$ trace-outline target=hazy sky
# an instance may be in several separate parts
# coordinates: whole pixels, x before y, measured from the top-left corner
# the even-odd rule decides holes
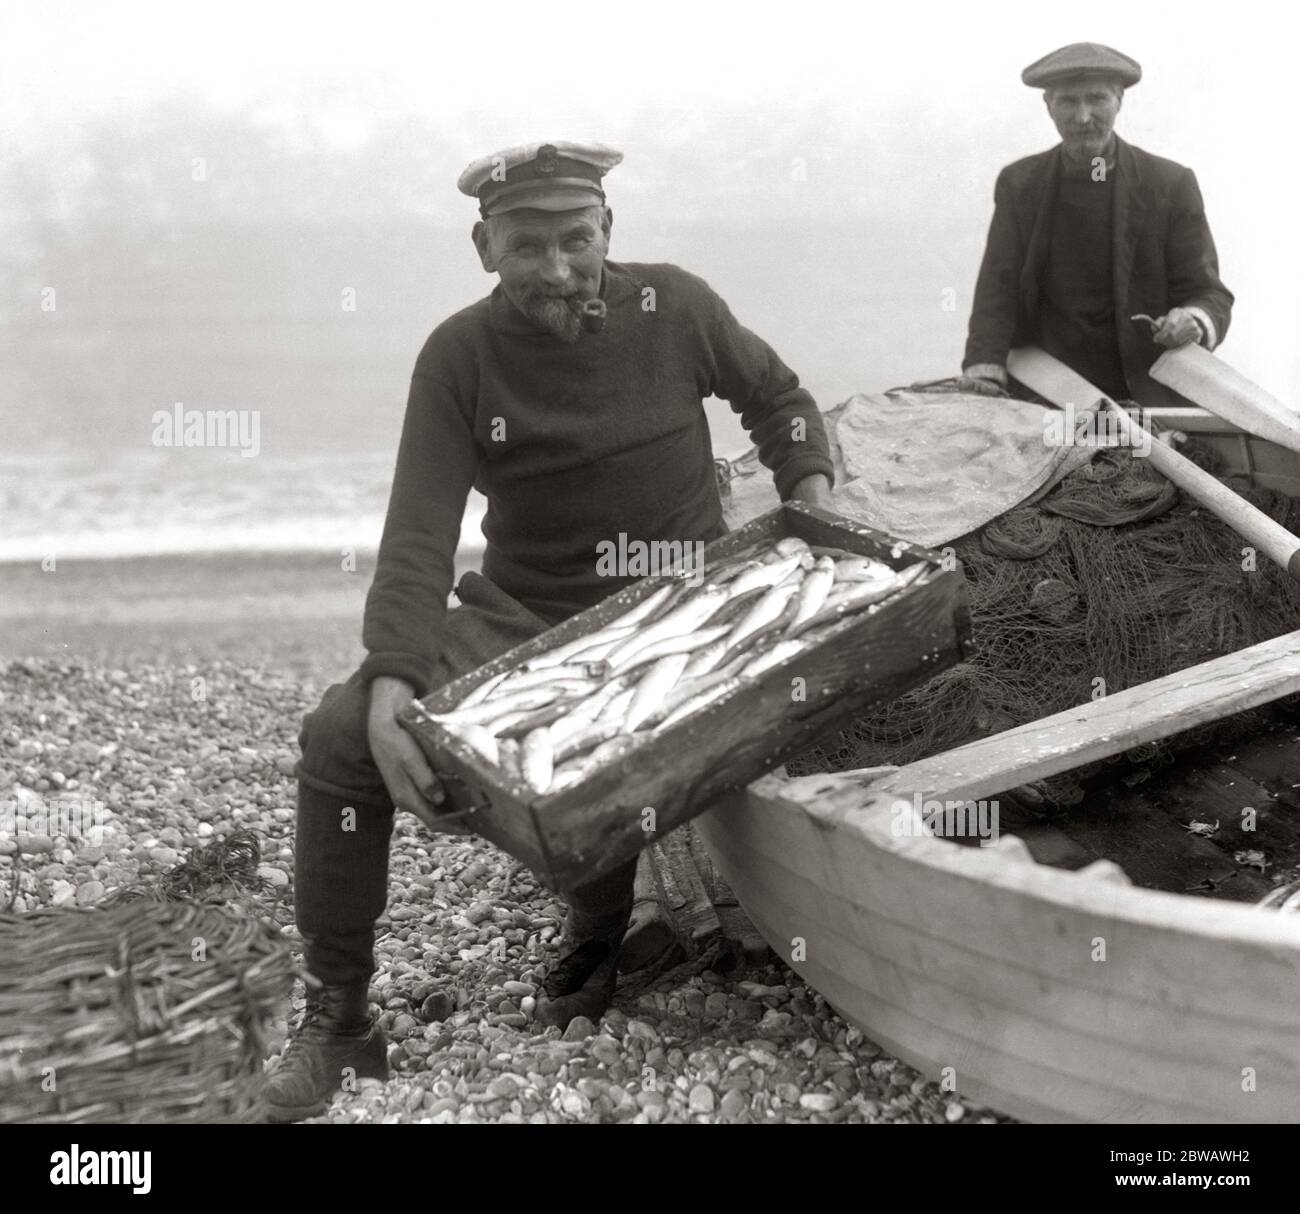
[[[615,257],[678,261],[704,274],[813,386],[824,408],[848,393],[957,370],[971,289],[1001,165],[1056,142],[1038,92],[1019,83],[1021,67],[1064,42],[1087,39],[1113,44],[1144,64],[1144,80],[1127,95],[1118,130],[1129,140],[1196,169],[1218,245],[1224,278],[1239,298],[1225,358],[1300,407],[1300,247],[1294,220],[1300,183],[1294,147],[1294,31],[1282,3],[890,3],[655,3],[438,5],[225,3],[204,9],[169,3],[6,5],[0,29],[0,157],[38,157],[56,184],[55,204],[75,218],[80,201],[78,140],[94,122],[121,138],[168,102],[257,127],[288,156],[327,164],[335,193],[269,187],[214,163],[211,184],[268,215],[329,220],[339,207],[382,228],[396,214],[458,233],[430,305],[444,315],[487,289],[462,235],[475,216],[453,181],[468,159],[526,139],[591,136],[622,147],[627,157],[607,183],[616,214]],[[430,317],[417,316],[395,342],[393,405]],[[958,289],[959,315],[940,315],[937,300],[943,287]],[[403,147],[400,133],[417,122],[422,148]],[[206,130],[197,126],[188,150],[201,156]],[[908,353],[919,325],[931,340]]]

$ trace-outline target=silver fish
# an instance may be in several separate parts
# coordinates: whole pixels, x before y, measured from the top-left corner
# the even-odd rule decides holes
[[[678,585],[670,583],[659,588],[628,611],[612,620],[609,627],[618,627],[636,624],[643,622],[653,615],[661,607],[665,606],[669,600],[677,596],[681,591]]]
[[[627,687],[616,694],[604,707],[597,718],[598,722],[608,721],[612,720],[621,723],[626,713],[636,689],[635,687]]]
[[[708,620],[728,599],[727,590],[721,587],[704,587],[696,594],[691,596],[660,619],[639,630],[637,634],[614,649],[608,656],[611,669],[618,670],[631,655],[660,640],[693,632],[704,625]]]
[[[584,729],[599,717],[608,703],[631,684],[630,676],[620,675],[610,680],[596,692],[575,704],[566,715],[554,722],[550,727],[553,744],[562,744],[567,737]]]
[[[622,723],[623,732],[633,733],[661,703],[664,697],[679,679],[689,660],[689,654],[678,653],[660,658],[639,683],[630,702]]]
[[[806,643],[797,639],[787,638],[781,640],[748,662],[740,671],[740,678],[755,678],[801,652],[806,648]]]
[[[484,681],[471,690],[457,705],[457,710],[471,707],[487,698],[503,681],[516,672],[512,669],[508,669]]]
[[[521,714],[509,713],[509,719],[503,723],[499,721],[493,722],[487,727],[489,731],[497,735],[522,736],[537,728],[550,725],[568,713],[570,707],[567,702],[558,701],[549,705]]]
[[[835,565],[835,582],[869,582],[876,583],[890,581],[895,575],[895,571],[889,566],[871,557],[858,556],[837,561]]]
[[[722,637],[691,653],[690,660],[683,673],[683,678],[692,679],[709,673],[715,668],[731,645],[725,632]]]
[[[779,617],[798,588],[797,582],[783,581],[771,587],[734,628],[728,637],[731,647],[735,646],[767,624]],[[799,559],[795,556],[796,566]]]
[[[503,718],[521,712],[533,712],[556,703],[574,702],[598,689],[601,684],[596,680],[562,678],[517,692],[491,698],[464,711],[456,710],[442,719],[449,724],[478,724],[486,726],[493,734],[501,732]]]
[[[580,783],[600,767],[625,755],[638,744],[630,735],[621,735],[602,743],[589,753],[580,758],[570,760],[556,767],[550,789],[552,793],[559,792]]]
[[[498,751],[499,755],[498,764],[508,775],[518,780],[522,780],[521,757],[521,745],[518,740],[512,738],[498,739]]]
[[[770,587],[779,583],[799,568],[803,558],[801,554],[797,553],[787,557],[783,557],[769,563],[760,563],[752,566],[726,584],[726,592],[732,598],[758,587]]]
[[[784,558],[794,554],[802,554],[810,551],[809,543],[798,536],[787,536],[777,542],[774,547],[776,552]]]
[[[554,760],[548,729],[544,727],[535,730],[525,736],[521,748],[521,768],[525,782],[539,793],[544,793],[549,789],[553,776]]]
[[[688,700],[701,694],[717,684],[739,673],[740,664],[734,662],[726,668],[715,670],[692,678],[682,677],[678,682],[665,696],[660,707],[653,711],[643,722],[643,726],[653,726],[667,718],[675,709]]]
[[[612,639],[618,634],[630,636],[636,625],[679,592],[677,587],[668,585],[655,592],[627,612],[605,624],[594,632],[585,634],[527,660],[522,668],[527,670],[542,669],[561,664],[592,648]]]
[[[499,764],[499,750],[496,738],[481,725],[466,725],[452,732],[488,762],[495,766]]]
[[[558,680],[542,686],[529,688],[513,694],[482,702],[465,709],[458,709],[442,714],[429,714],[432,719],[449,726],[472,724],[486,725],[510,712],[531,710],[542,707],[560,698],[565,682]]]
[[[592,679],[603,681],[609,674],[608,665],[602,661],[573,661],[536,670],[513,670],[486,698],[491,699],[535,686],[543,686],[555,679]]]
[[[905,588],[928,570],[923,561],[918,563],[892,576],[890,580],[882,583],[870,582],[854,584],[841,594],[828,598],[827,603],[819,613],[789,632],[792,637],[829,622],[837,622],[888,598]]]
[[[616,720],[594,722],[576,733],[571,733],[561,741],[557,741],[552,734],[551,740],[554,757],[557,764],[569,759],[619,735],[622,731],[621,722]]]
[[[615,673],[625,673],[644,664],[677,653],[692,653],[724,637],[731,630],[726,626],[712,626],[678,636],[668,637],[640,649],[624,660],[621,666],[615,669]]]
[[[703,709],[724,698],[742,685],[741,680],[733,676],[698,694],[677,707],[657,728],[656,732],[666,730]]]
[[[834,584],[835,564],[831,558],[823,556],[817,559],[813,568],[804,579],[799,589],[798,606],[791,626],[797,626],[804,621],[812,618],[823,606]]]
[[[520,723],[534,714],[538,710],[530,709],[510,712],[501,717],[494,720],[484,726],[491,733],[500,740]]]
[[[568,661],[602,661],[621,642],[635,634],[638,630],[636,624],[611,630],[603,630],[595,636],[593,643],[571,655]]]

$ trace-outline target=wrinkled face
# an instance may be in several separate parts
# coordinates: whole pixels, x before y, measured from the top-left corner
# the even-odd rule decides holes
[[[1047,89],[1044,97],[1048,110],[1069,155],[1077,161],[1099,156],[1109,143],[1122,102],[1123,88],[1114,80],[1093,77],[1063,81],[1060,85]]]
[[[597,297],[612,224],[612,213],[608,207],[594,206],[579,210],[558,212],[522,209],[491,217],[475,225],[473,237],[485,271],[499,273],[502,289],[513,304],[543,330],[566,342],[576,341],[581,331],[580,304]]]

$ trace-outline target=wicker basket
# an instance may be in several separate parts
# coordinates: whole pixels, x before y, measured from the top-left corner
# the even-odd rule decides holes
[[[257,1120],[256,1095],[263,1071],[265,1028],[287,999],[294,974],[291,952],[274,931],[250,914],[226,906],[140,899],[104,909],[49,909],[22,915],[0,915],[0,1122],[71,1123],[225,1122]]]

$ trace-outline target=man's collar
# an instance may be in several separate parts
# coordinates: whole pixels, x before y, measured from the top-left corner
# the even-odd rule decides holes
[[[499,332],[516,336],[558,340],[537,326],[511,302],[498,281],[489,298],[489,321],[492,328]],[[604,300],[610,313],[639,293],[640,286],[623,265],[607,260],[603,263],[601,286],[597,295]]]

